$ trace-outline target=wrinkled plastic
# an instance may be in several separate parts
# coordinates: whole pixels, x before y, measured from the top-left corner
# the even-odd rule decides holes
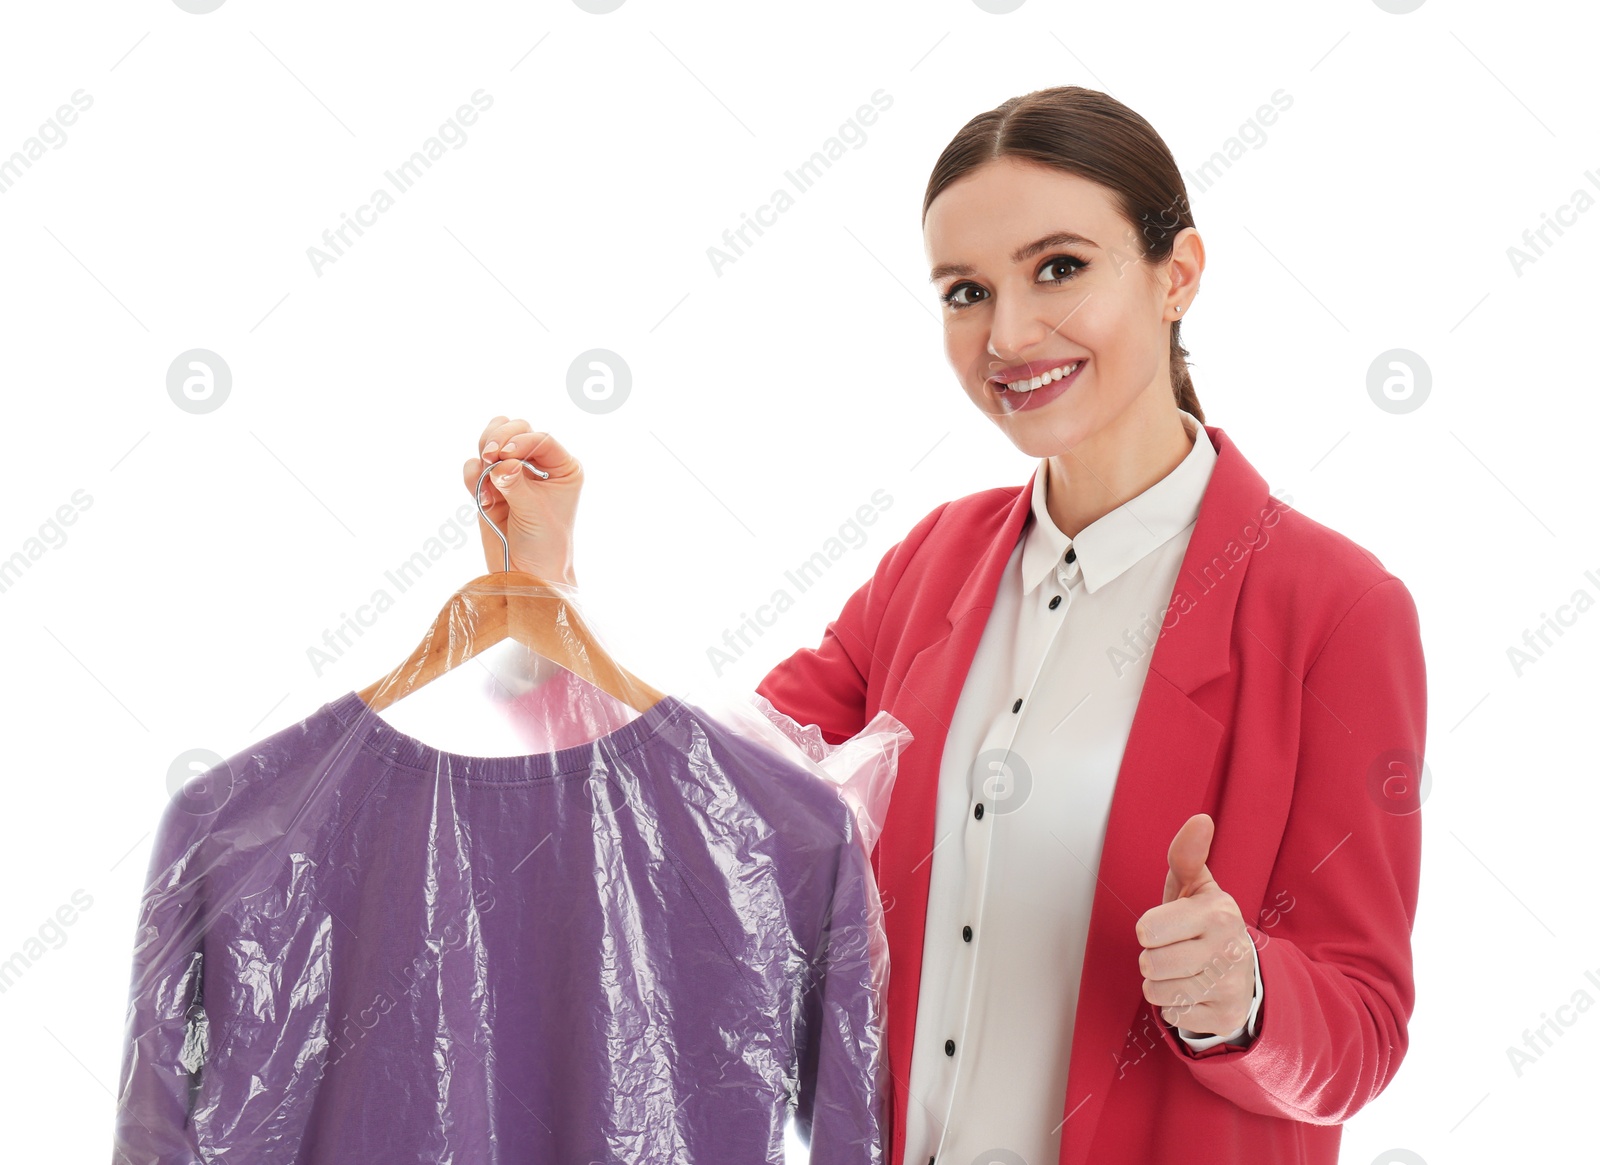
[[[670,694],[641,714],[570,672],[541,662],[541,677],[500,696],[524,752],[494,757],[442,750],[399,728],[407,701],[378,715],[352,690],[187,782],[161,814],[139,913],[116,1118],[117,1165],[207,1162],[316,1163],[785,1162],[787,1144],[807,1143],[813,1164],[884,1162],[888,1087],[882,1016],[889,968],[879,899],[869,860],[908,730],[885,711],[838,747],[753,694],[690,701]],[[467,603],[446,632],[455,647],[479,614]]]

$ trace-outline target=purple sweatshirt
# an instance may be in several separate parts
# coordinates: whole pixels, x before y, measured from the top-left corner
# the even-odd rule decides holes
[[[162,813],[140,910],[116,1120],[117,1165],[239,1162],[251,1165],[679,1162],[691,1165],[780,1162],[790,1110],[816,1164],[882,1162],[882,1016],[870,975],[868,895],[876,893],[851,812],[830,783],[672,696],[598,741],[521,757],[476,758],[437,750],[385,723],[352,691],[188,782]]]

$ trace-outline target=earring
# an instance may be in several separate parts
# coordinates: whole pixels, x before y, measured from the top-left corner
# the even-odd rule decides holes
[[[1178,313],[1181,313],[1183,309],[1183,305],[1176,305],[1174,310]]]

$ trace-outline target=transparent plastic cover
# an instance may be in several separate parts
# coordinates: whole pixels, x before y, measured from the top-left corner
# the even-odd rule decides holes
[[[870,859],[908,730],[885,712],[837,747],[752,693],[694,701],[668,694],[641,711],[507,640],[527,657],[526,682],[503,689],[497,707],[523,751],[496,756],[444,750],[401,728],[406,701],[381,715],[352,690],[188,781],[161,813],[139,912],[116,1121],[116,1163],[396,1163],[784,1162],[797,1143],[815,1164],[881,1162],[888,1087],[883,1025],[888,952]],[[480,613],[465,602],[444,634],[465,644]]]

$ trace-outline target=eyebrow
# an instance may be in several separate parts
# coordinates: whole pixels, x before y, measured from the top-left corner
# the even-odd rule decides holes
[[[1011,256],[1012,264],[1020,263],[1046,249],[1062,245],[1088,247],[1098,249],[1098,245],[1089,239],[1069,231],[1058,231],[1038,239],[1014,251]],[[933,283],[951,275],[970,275],[975,273],[976,269],[967,264],[947,263],[934,267],[927,282]]]

